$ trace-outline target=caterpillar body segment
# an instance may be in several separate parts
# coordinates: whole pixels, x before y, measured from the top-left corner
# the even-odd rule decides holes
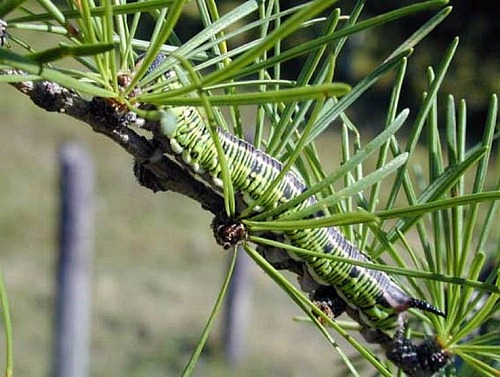
[[[346,263],[312,256],[298,252],[290,257],[304,262],[315,281],[321,285],[334,287],[340,297],[353,309],[359,312],[359,317],[364,326],[378,328],[395,328],[397,314],[411,308],[416,308],[444,316],[443,312],[426,302],[408,296],[386,273],[356,266]],[[170,145],[171,151],[192,167],[194,171],[202,171],[207,172],[216,186],[220,185],[221,168],[214,143],[199,112],[193,107],[176,107],[167,110],[155,134],[158,139]],[[234,190],[241,194],[247,205],[251,205],[268,191],[270,183],[274,181],[283,169],[283,164],[269,155],[250,144],[218,128],[217,133],[224,151]],[[370,263],[369,258],[343,237],[338,228],[328,227],[326,228],[303,229],[284,232],[291,243],[299,248]],[[303,193],[307,187],[301,178],[290,170],[261,204],[262,209],[271,209]],[[294,207],[275,217],[299,210],[317,202],[313,196]]]
[[[220,179],[221,175],[221,170],[214,142],[205,126],[201,115],[191,107],[178,107],[169,109],[162,118],[160,136],[167,136],[171,150],[179,156],[196,171],[208,172],[212,180],[211,184],[221,187]],[[246,204],[251,205],[266,192],[269,185],[279,174],[284,166],[280,162],[246,142],[218,128],[217,133],[223,148],[230,171],[233,186],[241,193]],[[293,172],[288,172],[287,179],[280,182],[273,192],[262,205],[263,208],[272,208],[297,196],[305,190],[305,186],[302,182]],[[173,117],[178,120],[173,127]]]

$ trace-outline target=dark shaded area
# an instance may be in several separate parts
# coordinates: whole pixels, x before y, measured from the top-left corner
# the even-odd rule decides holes
[[[463,0],[450,2],[454,9],[443,23],[418,45],[413,55],[409,61],[408,72],[403,94],[404,105],[415,109],[421,101],[420,95],[426,88],[426,68],[430,66],[437,67],[451,41],[458,36],[460,40],[459,47],[442,87],[440,101],[442,111],[446,94],[453,94],[456,100],[463,98],[467,100],[468,108],[469,140],[474,141],[481,137],[486,119],[486,110],[491,94],[500,92],[500,24],[497,20],[500,12],[497,2],[485,0]],[[366,39],[361,49],[357,46],[356,55],[362,58],[364,54],[367,60],[375,58],[380,59],[384,58],[394,45],[402,41],[433,15],[430,14],[417,14],[402,21],[386,25],[382,28],[372,30]],[[411,1],[388,0],[383,2],[367,2],[366,11],[374,15],[389,11],[400,5],[410,5]],[[377,93],[372,91],[368,97],[368,108],[376,109],[380,105]],[[392,83],[388,83],[380,88],[385,94]],[[360,69],[352,73],[356,75],[366,74]],[[368,116],[373,113],[367,111]]]

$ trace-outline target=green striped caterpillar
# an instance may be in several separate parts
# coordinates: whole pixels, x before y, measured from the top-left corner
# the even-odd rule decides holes
[[[384,272],[356,266],[346,263],[298,252],[287,256],[306,269],[301,276],[311,278],[314,287],[312,294],[313,299],[326,307],[332,306],[327,302],[335,302],[336,306],[331,308],[335,316],[345,311],[363,327],[367,341],[382,344],[390,361],[410,375],[431,375],[448,364],[449,356],[435,339],[416,345],[402,337],[398,320],[399,314],[411,308],[427,311],[445,317],[444,312],[425,301],[408,296],[401,287]],[[259,210],[272,209],[298,196],[307,189],[303,179],[292,171],[288,171],[280,182],[271,190],[270,185],[284,168],[282,163],[249,143],[217,127],[216,131],[228,166],[233,187],[246,205],[250,206],[264,196],[260,204]],[[215,143],[198,108],[185,106],[161,110],[161,120],[153,128],[154,138],[163,144],[167,155],[189,165],[193,173],[215,188],[222,189],[221,170]],[[327,227],[286,231],[285,236],[292,245],[311,251],[371,263],[370,259],[342,236],[338,228]],[[222,219],[215,220],[214,231],[218,236],[218,241],[226,247],[244,239],[246,230],[237,219]],[[316,204],[316,197],[312,196],[297,205],[275,216],[277,218]],[[326,297],[320,297],[324,287],[328,288]],[[396,329],[394,337],[386,334]]]
[[[320,286],[333,287],[335,292],[360,324],[368,329],[385,330],[397,327],[398,314],[412,307],[444,316],[443,312],[426,302],[409,296],[385,273],[348,264],[297,253],[292,258],[304,263],[310,276]],[[215,145],[198,111],[191,107],[179,107],[168,109],[155,132],[155,137],[166,144],[169,152],[191,166],[195,173],[211,179],[211,184],[221,187],[221,168],[218,162]],[[217,132],[229,166],[232,182],[236,191],[242,194],[243,200],[249,206],[267,191],[269,185],[279,174],[283,166],[280,162],[249,144],[218,128]],[[287,237],[293,245],[305,249],[348,258],[369,263],[369,258],[346,240],[336,228],[328,227],[285,232]],[[383,343],[392,345],[387,353],[397,365],[410,374],[412,370],[424,369],[430,374],[437,371],[447,364],[449,359],[439,346],[431,348],[439,351],[440,357],[435,357],[439,362],[430,363],[427,368],[419,368],[423,362],[429,359],[427,342],[421,349],[410,343],[386,338]],[[302,180],[294,173],[290,171],[261,205],[263,209],[270,209],[301,194],[307,188]],[[243,237],[241,229],[236,224],[230,224],[232,229],[237,229],[236,236],[230,231],[234,243]],[[316,200],[312,197],[286,213],[314,204]]]

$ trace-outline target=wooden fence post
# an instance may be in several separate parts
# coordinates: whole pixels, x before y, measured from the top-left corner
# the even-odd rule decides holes
[[[60,168],[60,196],[59,255],[57,275],[57,308],[55,329],[56,333],[55,346],[54,377],[87,377],[89,373],[90,309],[91,297],[91,282],[93,238],[93,199],[94,171],[91,159],[87,151],[81,146],[74,144],[68,144],[61,147],[59,152]]]

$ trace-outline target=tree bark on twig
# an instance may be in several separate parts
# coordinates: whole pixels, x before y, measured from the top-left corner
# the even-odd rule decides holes
[[[154,140],[144,137],[133,129],[137,127],[135,114],[121,111],[110,101],[97,97],[87,100],[74,91],[63,87],[56,83],[44,81],[28,81],[11,84],[17,89],[26,95],[39,107],[50,112],[58,112],[81,121],[91,127],[93,131],[106,136],[122,147],[129,154],[136,160],[136,174],[146,175],[150,180],[154,176],[156,180],[153,185],[145,186],[154,191],[172,191],[180,193],[189,197],[200,203],[202,207],[216,215],[221,213],[225,205],[221,194],[197,180],[190,174],[187,166],[182,166],[180,162],[172,160],[158,153],[159,144]],[[6,70],[1,73],[7,75],[21,73],[13,70]]]

